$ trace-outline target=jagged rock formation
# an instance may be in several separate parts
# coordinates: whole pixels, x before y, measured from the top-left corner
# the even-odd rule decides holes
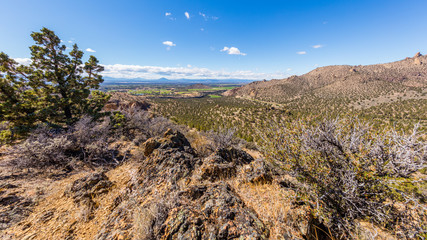
[[[206,158],[198,157],[188,141],[180,132],[168,130],[162,136],[149,139],[143,144],[133,160],[112,170],[108,171],[78,174],[53,186],[50,194],[33,209],[33,213],[19,224],[9,228],[3,233],[11,239],[129,239],[275,239],[280,227],[272,228],[272,224],[248,205],[247,196],[242,197],[241,188],[236,188],[239,184],[261,186],[266,183],[271,184],[273,178],[266,164],[260,159],[256,160],[244,151],[233,148],[219,149]],[[290,201],[284,198],[278,201]]]

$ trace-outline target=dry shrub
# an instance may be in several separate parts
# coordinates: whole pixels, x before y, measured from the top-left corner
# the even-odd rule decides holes
[[[332,230],[336,238],[355,238],[356,220],[365,220],[393,231],[400,238],[413,238],[425,234],[427,224],[426,209],[420,202],[416,195],[400,190],[398,182],[404,179],[408,179],[412,173],[426,167],[427,159],[427,144],[420,141],[416,127],[410,135],[399,134],[395,131],[375,131],[369,126],[360,122],[356,119],[345,119],[343,120],[326,120],[314,126],[308,126],[302,122],[289,123],[285,126],[277,125],[268,132],[260,134],[263,140],[264,153],[276,166],[280,166],[308,187],[298,190],[299,198],[311,207],[313,216]]]
[[[154,239],[155,234],[158,229],[166,219],[168,215],[168,207],[162,202],[157,202],[159,203],[154,203],[144,208],[138,207],[133,216],[134,220],[134,235],[135,239],[141,240],[150,239]]]
[[[137,145],[143,142],[149,138],[162,135],[164,132],[170,128],[176,130],[177,126],[167,119],[163,117],[157,117],[153,115],[147,111],[141,110],[136,111],[136,110],[131,109],[126,111],[122,111],[123,116],[124,114],[125,120],[123,126],[119,130],[120,135],[123,135],[127,138],[131,140]]]
[[[41,169],[54,166],[64,167],[68,166],[75,161],[82,161],[91,165],[112,164],[118,163],[115,158],[117,150],[109,148],[110,138],[109,140],[110,126],[108,119],[100,123],[92,121],[90,117],[84,117],[67,131],[51,129],[45,125],[40,127],[32,133],[30,137],[22,143],[14,146],[11,152],[13,166],[21,168],[30,168]]]
[[[191,130],[187,132],[186,137],[190,143],[193,148],[200,157],[206,157],[213,153],[213,148],[212,141],[208,139],[205,135],[200,133],[200,132],[193,130]]]
[[[273,239],[279,239],[283,236],[302,237],[300,233],[306,231],[308,219],[307,214],[303,207],[294,207],[292,203],[295,201],[296,195],[294,191],[285,189],[275,184],[262,184],[242,183],[237,180],[230,181],[230,183],[245,203],[256,212],[264,223],[270,225],[270,234]]]

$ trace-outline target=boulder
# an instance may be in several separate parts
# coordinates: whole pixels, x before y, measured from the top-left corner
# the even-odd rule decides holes
[[[272,175],[271,170],[267,165],[262,159],[257,159],[249,164],[242,168],[241,180],[244,182],[249,182],[255,184],[262,184],[271,183],[273,179]]]
[[[242,200],[231,188],[228,184],[221,182],[213,184],[193,186],[178,193],[180,206],[172,209],[169,213],[168,217],[163,225],[161,234],[157,235],[157,239],[268,239],[269,235],[269,230],[252,209],[246,207]]]
[[[156,149],[176,149],[191,153],[195,153],[191,146],[189,142],[181,132],[172,130],[173,129],[168,129],[164,134],[163,138],[157,137],[148,139],[147,141],[143,143],[142,147],[144,148],[144,155],[147,156],[151,155]]]
[[[203,164],[198,170],[197,177],[203,180],[215,181],[221,179],[225,179],[236,176],[237,169],[243,165],[251,163],[254,159],[249,154],[242,150],[239,150],[232,147],[228,148],[224,148],[216,150],[213,154],[203,160]]]

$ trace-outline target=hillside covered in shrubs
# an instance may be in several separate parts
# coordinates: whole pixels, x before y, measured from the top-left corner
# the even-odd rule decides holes
[[[92,55],[86,63],[82,62],[83,53],[76,45],[67,53],[59,38],[49,29],[43,28],[41,32],[31,34],[36,44],[31,47],[32,58],[30,65],[20,65],[4,53],[0,53],[0,145],[0,236],[5,239],[279,239],[427,239],[427,149],[424,112],[425,72],[425,57],[420,55],[396,63],[361,67],[337,66],[319,69],[305,75],[284,80],[254,83],[228,92],[225,97],[189,99],[163,99],[134,96],[121,92],[108,93],[97,91],[103,80],[100,74],[104,69]],[[388,108],[383,105],[391,102],[380,98],[382,93],[393,94],[402,90],[411,96]],[[383,115],[393,118],[400,115],[400,122],[387,121]],[[274,86],[283,89],[275,95],[268,92]],[[364,103],[359,109],[351,105],[355,99]],[[402,113],[398,110],[410,105],[412,109]],[[339,92],[333,98],[327,94]],[[347,95],[349,88],[354,95]]]
[[[4,147],[1,159],[1,233],[8,239],[230,239],[423,239],[426,231],[426,197],[425,170],[427,158],[426,142],[419,141],[420,134],[416,130],[405,135],[394,131],[379,132],[356,119],[326,120],[313,126],[300,122],[284,125],[271,124],[271,131],[265,132],[259,137],[265,141],[256,151],[253,145],[234,137],[234,131],[202,132],[177,125],[164,118],[137,107],[128,108],[124,103],[113,115],[97,120],[85,116],[66,130],[54,130],[42,125],[25,140],[12,146]]]

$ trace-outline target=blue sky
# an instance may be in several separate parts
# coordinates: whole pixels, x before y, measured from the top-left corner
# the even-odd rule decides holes
[[[413,56],[417,52],[427,53],[427,0],[327,0],[323,1],[295,0],[265,0],[261,1],[225,0],[193,1],[187,0],[137,0],[108,1],[8,0],[0,0],[0,50],[23,62],[30,56],[28,47],[33,43],[29,33],[47,27],[56,32],[66,45],[77,43],[86,53],[86,57],[93,53],[106,67],[105,76],[124,78],[216,78],[268,79],[305,73],[319,66],[346,64],[355,65],[389,62]]]

